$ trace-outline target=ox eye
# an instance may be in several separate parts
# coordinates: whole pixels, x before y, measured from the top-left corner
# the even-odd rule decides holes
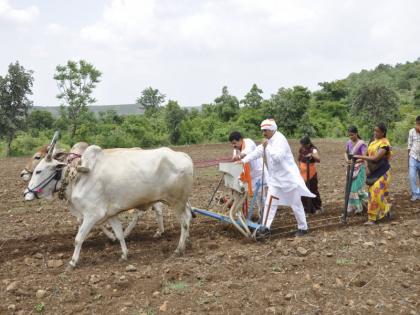
[[[38,156],[35,156],[34,159],[36,160],[38,160],[42,157]]]
[[[36,171],[36,174],[40,174],[41,172],[41,170]]]

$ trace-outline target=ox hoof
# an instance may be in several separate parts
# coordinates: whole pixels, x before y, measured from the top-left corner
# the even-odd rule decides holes
[[[154,235],[153,234],[153,238],[160,238],[162,236],[163,232],[161,233],[160,231],[156,231]]]
[[[128,259],[128,254],[122,254],[120,258],[122,261],[127,261]]]
[[[188,249],[192,249],[193,245],[192,246],[192,241],[189,239],[187,239],[186,242],[186,248]]]
[[[65,269],[65,272],[71,272],[75,269],[75,265],[72,265],[70,262]]]
[[[183,256],[184,252],[184,250],[182,250],[176,249],[173,254],[173,257],[179,257]]]

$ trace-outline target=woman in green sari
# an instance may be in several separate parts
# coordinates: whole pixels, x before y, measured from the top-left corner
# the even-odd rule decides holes
[[[364,190],[366,171],[365,162],[359,158],[356,162],[352,179],[351,189],[349,197],[349,201],[347,211],[349,214],[352,213],[359,214],[363,212],[363,207],[365,207],[368,200],[368,194]],[[346,144],[346,149],[345,158],[348,164],[352,161],[348,159],[349,154],[351,155],[366,155],[367,147],[363,140],[359,136],[357,127],[351,125],[348,129],[349,140]]]

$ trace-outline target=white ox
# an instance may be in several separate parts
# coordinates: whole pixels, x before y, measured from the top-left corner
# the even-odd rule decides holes
[[[82,155],[89,145],[85,142],[75,143],[68,153],[61,149],[54,147],[54,150],[52,154],[52,158],[63,162],[65,161],[72,166],[77,167],[77,164]],[[49,145],[40,146],[28,161],[23,170],[21,171],[20,176],[24,181],[29,181],[31,178],[35,168],[39,163],[47,154]],[[163,212],[163,204],[159,202],[151,206],[155,213],[156,219],[158,224],[158,228],[153,237],[158,238],[164,233]],[[139,219],[146,212],[143,210],[137,209],[133,209],[133,217],[126,229],[124,229],[124,237],[128,236],[137,224]],[[108,230],[103,224],[100,227],[104,234],[113,241],[117,241],[113,233]],[[107,149],[104,151],[110,151],[117,150],[119,149]],[[134,149],[141,149],[139,148],[131,148]]]
[[[70,182],[65,192],[72,215],[84,218],[75,239],[75,248],[72,258],[69,263],[70,268],[75,267],[78,261],[82,245],[94,225],[109,221],[121,245],[122,253],[122,259],[127,259],[128,251],[125,242],[121,223],[117,217],[118,213],[134,208],[145,209],[157,202],[164,202],[173,208],[181,226],[181,235],[175,254],[182,254],[185,249],[186,241],[189,237],[189,227],[191,219],[191,213],[188,203],[188,198],[191,191],[193,179],[193,164],[191,159],[187,154],[166,148],[151,150],[138,150],[122,149],[106,151],[97,146],[89,146],[82,157],[82,165],[89,167],[89,173],[81,174],[78,179]],[[50,151],[46,156],[37,166],[25,192],[25,200],[30,201],[36,197],[52,199],[53,195],[62,185],[62,177],[68,164],[52,159]]]

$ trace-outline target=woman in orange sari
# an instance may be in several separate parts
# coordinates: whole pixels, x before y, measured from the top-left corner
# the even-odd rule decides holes
[[[391,167],[389,161],[392,154],[390,143],[386,137],[387,127],[382,123],[378,123],[374,129],[374,140],[370,143],[367,151],[367,155],[355,155],[355,159],[361,159],[366,160],[368,165],[366,182],[369,186],[368,217],[368,221],[364,224],[371,225],[386,217],[389,218],[390,214],[391,205],[388,201],[389,193],[389,186],[391,179]]]

